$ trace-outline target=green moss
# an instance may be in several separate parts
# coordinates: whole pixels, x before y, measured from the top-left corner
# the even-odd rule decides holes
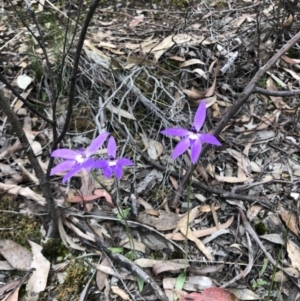
[[[80,293],[81,293],[88,280],[88,277],[90,277],[90,273],[91,267],[82,259],[77,260],[72,260],[68,266],[65,271],[66,275],[64,280],[62,284],[58,285],[53,292],[57,300],[64,301],[75,301],[79,300]]]
[[[63,243],[61,240],[62,239],[50,239],[44,244],[43,245],[43,250],[42,252],[45,257],[51,262],[58,262],[63,261],[68,254],[69,254],[69,250],[68,249]]]
[[[262,77],[258,82],[257,84],[259,86],[257,87],[266,88],[267,78],[266,77]]]
[[[0,214],[0,228],[8,229],[1,232],[1,239],[10,239],[23,246],[28,248],[29,246],[27,240],[31,240],[37,243],[39,243],[41,239],[40,227],[39,222],[35,217],[30,217],[20,214],[15,214],[11,212],[18,212],[18,201],[6,196],[1,199],[0,204],[0,210],[6,210]],[[12,211],[10,212],[4,212],[6,211]]]
[[[293,58],[298,59],[299,57],[299,51],[297,50],[293,47],[289,49],[287,53],[289,55],[286,55],[290,58]]]
[[[256,224],[255,226],[255,230],[258,235],[263,235],[268,233],[268,230],[265,224],[261,222],[261,223]]]

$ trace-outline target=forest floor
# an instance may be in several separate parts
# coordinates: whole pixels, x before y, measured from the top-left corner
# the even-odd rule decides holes
[[[74,92],[71,118],[65,136],[57,148],[86,149],[99,133],[107,131],[117,140],[117,154],[133,161],[135,165],[126,167],[121,178],[107,177],[98,170],[88,173],[81,171],[63,185],[61,172],[51,177],[49,182],[59,212],[59,238],[49,238],[50,214],[36,176],[26,154],[0,104],[0,300],[167,300],[214,301],[243,300],[276,300],[293,301],[299,299],[300,277],[299,204],[300,182],[300,44],[297,39],[286,51],[279,51],[299,32],[298,1],[201,0],[189,2],[180,0],[158,1],[101,1],[88,28],[76,73],[76,85],[72,91],[72,75],[80,33],[91,1],[23,1],[2,1],[0,25],[0,90],[9,101],[44,172],[49,168],[51,151],[56,135],[50,121],[56,118],[56,132],[61,133],[70,112],[70,95]],[[199,161],[192,165],[190,149],[173,160],[172,153],[180,138],[161,134],[165,128],[182,128],[190,130],[197,110],[203,100],[206,104],[206,116],[201,132],[215,134],[222,146],[204,144]],[[95,155],[105,159],[107,143]],[[21,95],[28,103],[23,102],[16,96]],[[32,112],[33,107],[40,116]]]

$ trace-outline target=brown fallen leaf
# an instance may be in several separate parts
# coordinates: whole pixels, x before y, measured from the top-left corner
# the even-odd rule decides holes
[[[218,227],[214,227],[210,228],[198,230],[193,231],[193,235],[199,238],[200,237],[207,236],[212,234],[219,230],[216,228]],[[176,240],[180,241],[185,240],[185,236],[183,234],[179,233],[174,233],[176,234],[170,233],[168,234],[166,234],[165,237],[169,239]],[[222,224],[219,225],[219,229],[225,229],[229,227],[232,223],[234,219],[233,215],[226,223]]]
[[[26,287],[27,295],[30,296],[30,300],[32,301],[40,299],[39,298],[39,293],[45,290],[47,284],[48,276],[50,269],[50,262],[42,255],[41,250],[42,252],[42,247],[35,243],[31,241],[29,241],[29,243],[31,247],[33,256],[31,266],[34,270],[28,280]]]
[[[140,212],[137,218],[137,222],[144,223],[148,225],[152,226],[158,230],[161,231],[171,230],[175,228],[179,220],[179,216],[175,213],[169,212],[162,210],[155,211],[151,214],[146,213],[148,212]]]
[[[92,193],[94,194],[82,196],[80,195],[75,196],[74,193],[71,193],[67,198],[67,202],[72,203],[76,203],[87,202],[95,200],[101,197],[104,197],[106,201],[114,206],[112,199],[110,195],[106,190],[102,189],[97,189]]]
[[[297,225],[297,217],[295,213],[287,210],[283,207],[280,207],[280,215],[283,220],[287,226],[294,234],[298,236],[299,235],[299,231]]]
[[[156,263],[153,267],[153,271],[156,276],[161,273],[163,272],[170,271],[176,271],[180,270],[185,269],[190,265],[186,263],[178,263],[170,261],[163,261]]]
[[[287,244],[287,249],[288,255],[291,261],[292,267],[300,271],[300,247],[292,241],[293,240],[288,239]]]
[[[28,187],[22,187],[17,185],[13,185],[0,183],[0,190],[4,191],[9,194],[14,195],[21,195],[31,200],[33,200],[35,201],[39,204],[43,206],[46,206],[47,204],[45,198],[40,195],[36,193]]]
[[[199,210],[201,206],[196,206],[198,207],[193,208],[182,217],[180,219],[174,231],[173,232],[173,236],[178,230],[190,240],[194,242],[197,246],[200,251],[205,255],[207,259],[212,260],[212,256],[208,249],[205,246],[202,241],[197,238],[189,228],[189,223],[193,221],[198,215],[199,214]]]
[[[7,261],[14,268],[18,270],[25,271],[30,271],[31,267],[32,257],[32,253],[27,249],[23,247],[15,242],[11,240],[6,240],[0,239],[0,253]]]

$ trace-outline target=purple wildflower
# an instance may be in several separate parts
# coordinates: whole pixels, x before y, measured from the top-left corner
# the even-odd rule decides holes
[[[194,165],[197,161],[201,152],[203,143],[207,143],[220,146],[221,144],[217,138],[211,134],[203,133],[199,133],[200,130],[205,120],[206,116],[206,105],[205,101],[202,101],[199,106],[195,115],[193,125],[190,131],[182,128],[170,128],[162,131],[161,133],[165,135],[184,137],[177,145],[174,149],[172,155],[172,159],[175,159],[186,151],[191,146],[191,160]]]
[[[122,158],[116,159],[116,152],[117,148],[115,139],[111,136],[109,140],[108,141],[107,150],[109,159],[107,160],[101,159],[96,161],[93,165],[94,168],[99,168],[103,169],[103,174],[104,174],[106,178],[110,178],[114,172],[114,174],[119,180],[122,176],[123,170],[123,166],[128,166],[133,165],[132,161],[126,158]]]
[[[90,170],[93,166],[95,162],[91,157],[94,153],[95,154],[105,141],[109,135],[109,132],[104,132],[94,139],[85,151],[81,148],[76,151],[69,149],[59,149],[52,152],[51,155],[53,157],[57,157],[62,158],[66,160],[59,164],[51,170],[50,176],[65,171],[69,171],[64,177],[62,182],[63,184],[69,179],[76,174],[83,168]]]

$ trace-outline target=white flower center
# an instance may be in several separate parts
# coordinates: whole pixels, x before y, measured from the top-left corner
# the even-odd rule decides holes
[[[110,160],[112,161],[109,161],[109,166],[114,166],[118,163],[114,160]]]
[[[193,133],[189,135],[189,139],[194,140],[196,140],[198,138],[198,134]]]
[[[84,157],[80,154],[76,156],[75,159],[78,163],[80,163],[84,162],[85,158],[84,160]]]

